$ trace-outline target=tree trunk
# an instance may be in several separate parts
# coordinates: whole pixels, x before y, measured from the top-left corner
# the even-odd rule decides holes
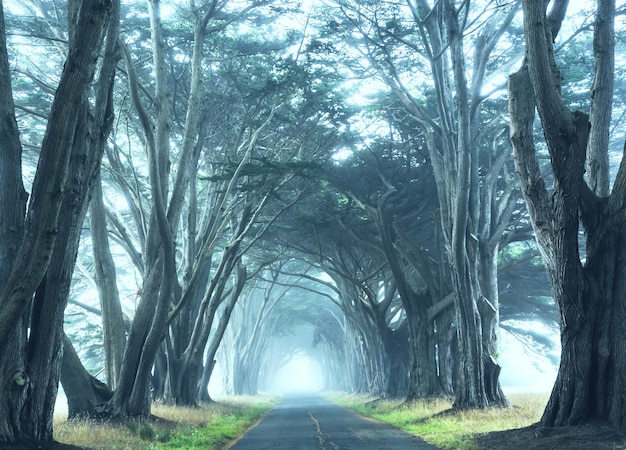
[[[428,309],[432,304],[432,293],[427,290],[418,294],[411,286],[402,264],[400,256],[394,246],[395,242],[393,226],[389,221],[388,204],[396,189],[390,189],[379,199],[377,208],[368,207],[375,219],[383,250],[394,278],[406,315],[409,343],[409,380],[407,401],[443,394],[437,379],[437,366],[436,362],[433,324],[428,321],[427,314]],[[432,274],[420,274],[424,279]]]
[[[511,123],[511,136],[514,146],[517,169],[560,316],[562,354],[558,375],[541,421],[542,426],[550,427],[580,424],[592,420],[604,421],[620,429],[626,429],[626,389],[623,376],[626,369],[626,354],[622,342],[626,334],[626,312],[622,306],[626,293],[624,198],[626,194],[626,159],[624,154],[610,197],[603,198],[602,180],[591,180],[593,191],[584,181],[586,151],[589,144],[590,121],[584,113],[569,111],[563,102],[560,93],[561,78],[555,65],[552,44],[561,22],[547,18],[543,1],[524,1],[524,25],[527,53],[526,64],[509,79]],[[532,132],[535,104],[539,113],[550,155],[554,178],[552,194],[548,192],[536,158]],[[579,229],[581,224],[585,231],[586,243],[586,257],[583,263],[579,254]],[[600,1],[601,10],[608,3]],[[594,149],[598,153],[609,149]]]
[[[110,2],[93,2],[88,9],[70,1],[70,50],[53,104],[35,178],[22,246],[0,298],[0,352],[5,356],[0,363],[0,386],[5,386],[0,395],[0,441],[14,441],[22,439],[52,440],[52,416],[59,378],[62,350],[61,340],[63,316],[91,182],[102,155],[102,139],[106,140],[110,123],[108,103],[113,77],[102,80],[96,101],[97,108],[93,123],[88,119],[86,94],[91,84],[110,10]],[[102,66],[100,75],[108,75],[112,67],[108,59]],[[30,323],[22,318],[32,304]],[[26,342],[26,326],[31,331]],[[47,265],[53,259],[55,264]]]
[[[434,336],[427,325],[427,316],[425,310],[420,314],[412,310],[407,312],[407,323],[409,338],[409,383],[407,397],[407,401],[411,401],[422,398],[426,398],[441,395],[442,393],[440,386],[437,380],[436,363],[434,356],[434,343],[432,339]]]
[[[4,11],[0,7],[0,280],[4,283],[9,277],[23,237],[27,195],[22,182],[21,149],[18,126],[16,121],[11,83],[11,71],[8,58],[4,20]],[[0,361],[0,442],[21,438],[21,428],[18,415],[14,413],[21,410],[26,399],[28,383],[24,358],[28,324],[26,318],[26,314],[22,313],[12,325],[12,329],[6,338],[7,346],[0,346],[3,355]],[[7,287],[1,284],[0,292]],[[0,310],[5,304],[0,300]]]
[[[435,318],[437,358],[439,377],[439,382],[444,396],[453,396],[459,369],[458,364],[459,360],[456,327],[452,326],[454,321],[455,313],[454,308],[448,308]]]
[[[409,359],[408,344],[408,339],[406,327],[402,327],[394,332],[387,328],[389,332],[387,336],[383,336],[384,355],[386,355],[388,371],[385,384],[384,396],[390,398],[399,398],[404,397],[408,394],[409,378],[409,368],[407,362]]]
[[[102,314],[103,341],[104,345],[106,380],[109,387],[115,389],[121,368],[126,340],[124,320],[119,297],[115,267],[110,251],[107,232],[105,208],[103,200],[101,177],[99,173],[94,183],[93,193],[90,205],[90,220],[91,236],[96,275],[95,279],[98,290]]]
[[[214,402],[210,395],[208,388],[211,377],[217,361],[214,359],[209,361],[206,357],[203,369],[201,378],[198,387],[198,392],[197,397],[199,402],[204,403],[209,403]]]
[[[558,286],[555,292],[555,297],[561,306],[562,327],[561,332],[562,353],[558,374],[547,406],[541,419],[541,425],[549,427],[582,424],[592,419],[600,419],[619,429],[626,429],[626,384],[622,375],[626,369],[626,353],[623,347],[623,341],[626,334],[626,312],[620,305],[626,296],[626,267],[624,263],[626,252],[626,236],[623,230],[626,223],[617,228],[600,225],[588,234],[587,262],[581,278],[581,290],[572,298],[573,290]],[[557,274],[553,273],[549,278],[553,284]]]
[[[451,269],[454,287],[457,333],[459,348],[459,376],[455,392],[454,407],[462,409],[469,408],[483,408],[489,405],[486,395],[483,362],[482,327],[480,313],[475,299],[478,298],[477,281],[477,273],[472,273],[467,264],[459,261],[451,263]],[[463,258],[468,255],[457,255],[457,258]]]
[[[108,414],[113,417],[146,417],[150,415],[151,407],[150,385],[151,373],[156,356],[166,331],[166,315],[172,286],[166,287],[161,285],[173,282],[164,278],[163,264],[155,263],[149,275],[144,281],[144,288],[142,292],[142,299],[137,308],[128,338],[118,385],[113,396],[107,408]]]
[[[482,298],[478,305],[481,318],[482,330],[483,360],[485,384],[485,391],[490,405],[508,406],[509,403],[501,388],[499,380],[501,368],[496,359],[498,351],[499,329],[499,304],[498,281],[498,266],[497,261],[499,245],[493,247],[480,243],[479,247],[480,269],[480,285],[482,292]]]
[[[89,418],[98,417],[103,405],[112,397],[113,393],[108,386],[89,374],[82,364],[70,340],[64,334],[63,341],[63,355],[61,369],[61,380],[68,402],[68,419],[81,418]]]
[[[234,307],[244,287],[247,276],[245,266],[238,261],[236,274],[234,282],[235,286],[229,300],[225,306],[220,318],[218,326],[214,333],[209,346],[204,357],[205,368],[202,372],[200,377],[195,381],[196,398],[200,397],[203,392],[207,392],[208,386],[212,371],[215,366],[215,358],[219,347],[221,343],[231,316]],[[200,383],[201,380],[205,383]]]

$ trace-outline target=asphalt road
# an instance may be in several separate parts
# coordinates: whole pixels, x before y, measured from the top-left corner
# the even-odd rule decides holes
[[[237,441],[226,448],[234,450],[289,449],[350,450],[381,449],[403,450],[407,449],[430,450],[439,448],[424,442],[419,438],[382,423],[362,417],[352,411],[329,402],[320,397],[288,397],[274,408],[256,425]]]

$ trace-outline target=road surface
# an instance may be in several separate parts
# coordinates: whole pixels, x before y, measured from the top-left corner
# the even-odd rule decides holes
[[[407,449],[430,450],[439,448],[424,442],[419,438],[377,421],[361,417],[352,411],[329,402],[320,397],[288,397],[270,411],[259,423],[233,444],[225,448],[233,450],[288,449],[347,450],[384,449],[403,450]]]

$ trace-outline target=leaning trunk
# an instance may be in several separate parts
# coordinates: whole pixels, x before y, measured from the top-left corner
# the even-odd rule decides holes
[[[167,308],[170,302],[171,284],[173,280],[166,280],[164,275],[163,264],[156,262],[144,282],[143,296],[135,315],[128,338],[118,385],[112,398],[107,407],[107,413],[114,417],[146,417],[150,415],[151,407],[150,385],[151,373],[160,345],[164,338],[166,330]]]
[[[112,391],[103,383],[91,375],[84,367],[70,340],[65,335],[63,338],[63,356],[61,368],[61,380],[68,402],[68,419],[81,418],[92,418],[98,416],[103,404],[107,402],[112,396]]]

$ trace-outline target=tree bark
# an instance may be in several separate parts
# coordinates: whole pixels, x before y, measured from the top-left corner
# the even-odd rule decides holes
[[[541,425],[550,427],[580,424],[592,420],[604,421],[620,429],[626,428],[626,388],[623,377],[626,366],[626,353],[622,345],[626,330],[626,313],[621,305],[626,297],[625,269],[624,258],[626,254],[623,198],[626,193],[626,163],[623,157],[610,197],[603,197],[602,183],[592,183],[591,189],[584,181],[585,157],[589,146],[590,121],[584,113],[568,111],[560,95],[560,78],[553,55],[553,37],[560,23],[546,16],[544,1],[524,0],[523,5],[527,59],[522,68],[509,79],[511,123],[511,136],[514,146],[517,169],[554,296],[560,314],[562,355],[558,375],[549,400],[541,420]],[[539,113],[550,155],[554,178],[553,192],[549,195],[536,158],[532,130],[535,104]],[[586,254],[583,262],[579,253],[579,226],[584,228],[586,240]],[[608,148],[595,148],[595,152],[607,152]],[[605,12],[606,2],[600,2],[600,9]]]
[[[63,315],[90,185],[101,156],[101,137],[106,141],[108,120],[111,79],[104,80],[98,93],[94,123],[87,119],[87,93],[92,81],[110,12],[111,1],[94,1],[86,3],[69,2],[70,40],[69,53],[53,103],[32,190],[32,197],[26,217],[22,243],[0,296],[0,353],[12,356],[1,360],[0,366],[0,441],[14,442],[21,439],[52,440],[52,415],[60,371],[61,339]],[[101,76],[111,67],[108,60],[102,65]],[[29,324],[23,317],[28,310],[32,312]],[[26,340],[26,326],[30,326],[30,334]],[[48,265],[52,258],[58,264]]]
[[[28,197],[22,182],[21,146],[15,113],[11,83],[11,73],[8,56],[3,8],[0,8],[0,280],[8,280],[24,234],[24,219]],[[15,321],[13,328],[5,338],[9,345],[2,349],[3,355],[0,364],[0,442],[20,438],[20,419],[12,412],[21,410],[26,398],[28,386],[28,377],[25,370],[24,356],[28,326],[26,314],[22,313]],[[5,304],[0,300],[0,311]],[[2,284],[0,290],[4,290],[6,286]]]
[[[124,320],[119,297],[115,267],[110,251],[107,232],[105,208],[103,202],[102,181],[99,173],[94,183],[94,187],[90,207],[90,224],[92,245],[96,274],[95,278],[101,307],[106,378],[107,383],[110,389],[115,389],[121,369],[126,339]]]
[[[595,70],[591,94],[590,117],[590,133],[587,152],[590,188],[600,197],[608,197],[610,190],[609,154],[606,150],[609,145],[609,134],[611,125],[614,85],[615,58],[614,54],[615,40],[614,26],[616,5],[614,0],[604,0],[598,2],[598,8],[594,25],[594,34],[593,45],[595,64]]]
[[[89,374],[82,364],[70,340],[64,334],[63,341],[63,355],[61,369],[61,380],[68,402],[68,420],[76,418],[91,418],[98,417],[103,405],[112,397],[113,393],[108,386]]]

